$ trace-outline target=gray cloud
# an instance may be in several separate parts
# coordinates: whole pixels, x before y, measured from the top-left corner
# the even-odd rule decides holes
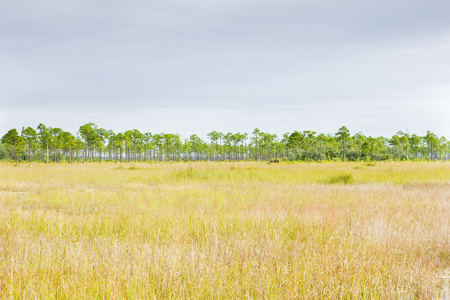
[[[412,128],[422,132],[428,129],[448,135],[450,128],[443,112],[450,112],[447,102],[450,83],[448,51],[450,47],[450,3],[443,1],[406,0],[398,1],[255,1],[85,1],[58,2],[4,1],[0,4],[0,99],[3,111],[0,126],[2,132],[33,120],[70,129],[87,119],[119,128],[129,128],[128,124],[149,125],[162,131],[182,131],[200,132],[207,128],[221,127],[225,130],[240,130],[263,125],[269,130],[284,131],[306,128],[325,131],[346,124],[354,124],[356,129],[381,134],[394,133],[397,129]],[[425,113],[426,103],[439,108]],[[148,121],[147,115],[155,115],[156,123]]]

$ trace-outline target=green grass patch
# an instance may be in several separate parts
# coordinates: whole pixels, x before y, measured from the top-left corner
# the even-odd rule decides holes
[[[327,184],[351,184],[355,182],[354,175],[353,177],[352,173],[344,173],[336,175],[335,175],[326,179],[325,182]]]

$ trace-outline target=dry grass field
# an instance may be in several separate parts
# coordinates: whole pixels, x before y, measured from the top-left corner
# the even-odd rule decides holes
[[[277,164],[255,163],[103,164],[0,164],[0,297],[13,299],[235,299],[436,299],[443,288],[442,276],[450,267],[450,163],[362,163],[321,163]]]

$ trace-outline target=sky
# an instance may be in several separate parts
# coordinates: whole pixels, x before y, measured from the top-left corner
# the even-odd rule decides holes
[[[100,127],[119,132],[131,129],[154,133],[169,132],[188,137],[194,133],[204,137],[211,131],[251,133],[255,127],[280,136],[285,132],[312,130],[323,133],[335,133],[344,124],[352,134],[360,131],[367,135],[388,137],[400,130],[423,135],[429,130],[440,136],[450,137],[450,0],[230,0],[76,0],[60,1],[0,0],[0,137],[11,128],[37,127],[39,123],[76,133],[81,125],[92,122]]]

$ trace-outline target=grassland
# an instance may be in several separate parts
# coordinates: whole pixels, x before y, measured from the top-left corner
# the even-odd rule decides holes
[[[442,286],[441,276],[450,266],[450,163],[435,162],[431,163],[325,163],[275,164],[251,163],[104,164],[0,164],[0,298],[109,299],[145,299],[180,298],[233,299],[240,298],[295,299],[435,299]]]

